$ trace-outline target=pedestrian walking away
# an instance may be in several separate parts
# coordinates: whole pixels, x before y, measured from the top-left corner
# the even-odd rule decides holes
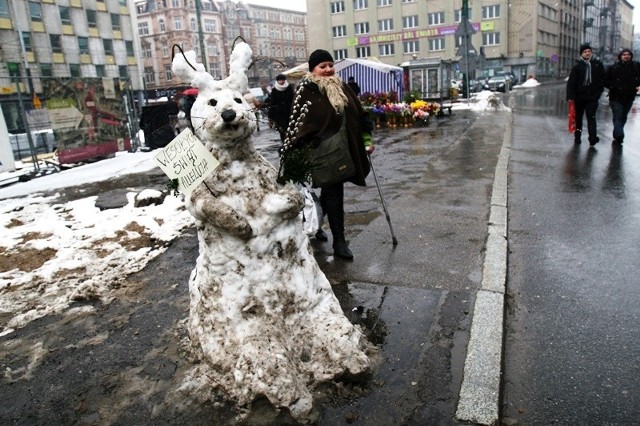
[[[281,159],[279,181],[305,182],[310,175],[314,187],[321,187],[320,202],[324,212],[327,216],[333,239],[334,256],[350,260],[354,257],[346,242],[344,232],[344,183],[348,181],[360,186],[365,186],[365,178],[371,169],[366,155],[374,151],[370,136],[374,124],[349,86],[335,73],[333,57],[327,50],[318,49],[311,53],[309,60],[309,71],[300,83],[297,90]],[[320,157],[312,157],[314,151],[330,145],[334,146],[338,145],[348,149],[341,149],[351,161],[349,175],[342,176],[334,183],[320,184],[314,175],[315,169],[333,168],[336,164],[325,164]],[[321,228],[316,235],[317,239],[323,241],[329,240]],[[341,171],[335,170],[336,175]]]
[[[356,96],[359,96],[361,92],[361,88],[360,87],[353,76],[349,76],[351,77],[348,77],[348,86],[352,89]]]
[[[592,146],[598,143],[596,116],[599,100],[604,90],[605,70],[602,62],[595,58],[589,44],[586,43],[580,46],[580,57],[572,69],[567,82],[566,91],[566,97],[567,101],[573,100],[575,105],[576,121],[576,128],[574,134],[574,144],[580,144],[583,131],[583,116],[586,114],[589,144]]]
[[[294,95],[294,87],[286,79],[285,74],[279,74],[276,78],[276,83],[262,106],[268,108],[267,116],[271,121],[280,135],[281,141],[284,141],[291,111],[291,107]]]
[[[613,144],[622,144],[625,136],[624,129],[627,119],[628,114],[632,106],[636,96],[637,91],[640,85],[640,64],[633,61],[633,54],[631,50],[625,48],[620,51],[617,62],[609,67],[606,72],[605,87],[609,89],[609,102],[612,113],[613,121]]]

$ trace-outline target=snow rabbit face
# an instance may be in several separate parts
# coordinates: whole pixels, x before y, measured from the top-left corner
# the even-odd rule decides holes
[[[230,60],[230,73],[228,77],[222,80],[215,80],[210,74],[206,72],[202,64],[196,62],[196,55],[194,51],[189,51],[175,55],[172,65],[172,70],[175,75],[192,86],[198,89],[198,95],[191,109],[191,122],[196,135],[205,143],[213,143],[220,147],[233,144],[248,138],[256,130],[256,116],[243,96],[248,88],[248,81],[246,73],[251,63],[252,51],[248,44],[241,42],[234,47]]]

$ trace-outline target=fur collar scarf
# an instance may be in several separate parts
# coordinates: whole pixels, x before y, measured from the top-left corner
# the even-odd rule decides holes
[[[329,77],[319,77],[309,72],[306,77],[309,81],[315,83],[318,87],[321,93],[325,95],[337,113],[341,114],[344,110],[346,105],[347,105],[348,99],[342,88],[342,79],[337,75]]]

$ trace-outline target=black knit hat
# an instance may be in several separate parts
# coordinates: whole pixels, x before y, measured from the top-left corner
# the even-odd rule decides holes
[[[281,80],[286,80],[286,76],[283,74],[278,74],[276,77],[276,81]]]
[[[318,49],[311,53],[308,60],[309,64],[309,70],[310,72],[319,64],[323,62],[334,62],[333,58],[329,52],[321,49]]]
[[[631,59],[633,59],[633,53],[630,49],[626,48],[623,48],[620,52],[618,56],[618,60],[622,60],[621,58],[622,54],[626,52],[630,54],[631,55]]]
[[[581,55],[585,50],[592,50],[592,49],[589,43],[585,43],[581,45],[579,51]]]

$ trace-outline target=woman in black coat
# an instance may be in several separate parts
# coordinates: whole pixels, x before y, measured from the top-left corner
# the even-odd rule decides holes
[[[306,178],[305,170],[295,174],[294,169],[300,169],[300,161],[291,160],[293,151],[304,152],[304,147],[317,147],[338,134],[344,126],[344,142],[347,146],[356,171],[339,183],[324,185],[313,182],[314,187],[321,186],[320,201],[324,212],[327,216],[332,233],[334,254],[339,257],[350,260],[354,257],[346,242],[344,234],[344,182],[348,181],[360,186],[365,186],[365,178],[370,170],[367,154],[373,152],[370,135],[373,128],[373,124],[360,102],[348,85],[335,74],[333,58],[329,52],[319,49],[311,54],[309,60],[309,72],[299,85],[294,102],[282,159],[280,178],[285,182],[291,180],[302,183]],[[317,239],[326,241],[328,236],[320,229],[316,235]]]
[[[264,104],[268,109],[267,115],[274,125],[280,134],[281,141],[284,141],[291,111],[291,107],[294,95],[294,87],[288,83],[284,74],[279,74],[276,78],[276,83]]]

